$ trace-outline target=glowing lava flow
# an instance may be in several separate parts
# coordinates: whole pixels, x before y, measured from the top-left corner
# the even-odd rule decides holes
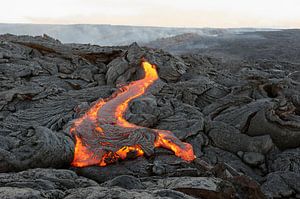
[[[159,78],[155,66],[150,64],[149,62],[143,61],[142,64],[145,74],[143,79],[132,82],[128,85],[123,87],[117,92],[107,99],[98,101],[84,116],[76,120],[70,130],[76,139],[75,151],[72,166],[81,167],[93,165],[105,166],[109,163],[113,163],[119,159],[125,159],[131,157],[143,156],[145,152],[142,142],[136,139],[132,134],[142,133],[138,130],[147,131],[148,135],[144,136],[142,140],[148,139],[147,143],[151,142],[151,138],[150,134],[154,134],[153,139],[152,147],[163,147],[172,150],[175,154],[177,156],[187,161],[191,161],[195,158],[191,144],[181,142],[172,132],[164,130],[149,129],[130,123],[124,119],[124,115],[128,107],[130,101],[144,94],[149,87]]]

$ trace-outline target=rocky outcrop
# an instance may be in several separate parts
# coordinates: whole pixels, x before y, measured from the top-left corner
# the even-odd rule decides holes
[[[1,142],[0,155],[1,160],[0,167],[0,172],[4,172],[25,170],[29,168],[43,167],[47,167],[60,168],[68,166],[71,162],[73,158],[74,148],[74,144],[73,140],[69,137],[63,134],[57,133],[50,130],[45,127],[37,126],[38,127],[29,128],[26,130],[18,132],[14,132],[10,131],[4,132],[7,136],[1,136],[0,144]]]

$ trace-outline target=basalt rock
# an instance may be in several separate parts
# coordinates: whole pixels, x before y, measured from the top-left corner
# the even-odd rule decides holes
[[[300,197],[298,189],[300,128],[299,124],[300,106],[299,66],[295,63],[266,60],[257,60],[250,62],[243,60],[228,62],[224,59],[198,54],[190,54],[175,56],[161,50],[140,47],[135,43],[129,46],[102,47],[88,44],[64,44],[48,36],[16,36],[7,34],[0,37],[0,198],[128,198],[132,197],[153,198],[264,198],[261,192],[270,197]],[[140,66],[142,59],[156,65],[160,79],[141,96],[131,101],[124,116],[127,121],[149,130],[160,129],[172,131],[177,138],[192,145],[196,159],[192,162],[187,162],[175,156],[172,151],[161,148],[153,148],[152,144],[143,141],[144,156],[132,159],[118,160],[113,164],[102,167],[96,165],[82,168],[70,167],[74,153],[75,138],[69,131],[75,119],[80,118],[99,100],[107,98],[125,84],[143,78],[144,72]],[[134,144],[142,132],[138,131],[125,142]]]
[[[181,192],[196,198],[215,198],[213,199],[222,198],[234,198],[236,193],[234,188],[231,184],[227,182],[217,178],[197,177],[186,177],[178,178],[174,177],[172,178],[159,179],[149,182],[144,182],[148,188],[152,189],[158,187],[165,189],[170,189]]]
[[[183,61],[179,57],[175,57],[167,53],[150,49],[145,49],[141,48],[135,43],[128,47],[128,50],[124,52],[124,55],[113,60],[107,65],[108,70],[106,74],[107,84],[123,84],[129,81],[137,79],[143,73],[139,66],[141,63],[141,59],[143,58],[147,60],[151,63],[157,66],[160,76],[160,78],[168,82],[175,82],[179,80],[181,76],[186,72],[187,68]]]
[[[264,154],[271,150],[272,146],[273,148],[273,143],[271,137],[268,135],[251,137],[247,135],[240,133],[240,131],[234,127],[228,125],[228,124],[220,122],[214,122],[210,124],[212,126],[208,133],[208,135],[211,139],[214,144],[218,147],[231,152],[236,153],[239,151],[253,152],[264,153]]]
[[[253,166],[257,166],[261,164],[265,161],[265,159],[264,155],[263,155],[259,153],[252,152],[248,152],[244,154],[243,157],[244,162],[246,162],[248,164]]]
[[[1,133],[0,160],[1,158],[0,168],[0,172],[18,171],[25,170],[29,168],[47,167],[60,168],[67,167],[72,160],[74,151],[74,143],[72,139],[68,136],[61,133],[51,131],[45,127],[37,126],[23,131],[19,131],[15,132],[2,130]]]
[[[276,172],[268,174],[266,181],[262,186],[263,191],[266,195],[267,196],[271,198],[279,198],[283,197],[287,198],[289,197],[294,198],[299,196],[300,190],[300,183],[299,185],[300,180],[300,176],[298,173],[290,172]]]
[[[271,153],[270,154],[268,158],[269,162],[269,169],[274,172],[277,171],[289,171],[294,172],[299,174],[300,172],[300,155],[299,157],[300,149],[298,148],[294,149],[288,149],[281,152],[282,151],[278,151]]]
[[[300,146],[300,127],[299,123],[300,121],[300,117],[294,113],[295,107],[291,104],[284,102],[282,104],[278,103],[276,107],[276,105],[264,108],[263,110],[258,111],[251,121],[247,133],[252,136],[256,135],[260,135],[269,134],[276,145],[277,146],[282,149],[293,148]]]

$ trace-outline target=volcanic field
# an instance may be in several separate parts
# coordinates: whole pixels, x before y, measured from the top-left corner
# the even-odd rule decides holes
[[[129,46],[103,47],[89,44],[64,44],[46,35],[34,37],[7,35],[0,35],[0,198],[56,198],[60,199],[87,198],[208,198],[212,199],[229,198],[300,198],[300,64],[264,62],[255,63],[241,62],[237,65],[223,64],[219,59],[192,53],[176,56],[164,51],[140,46],[134,43]]]

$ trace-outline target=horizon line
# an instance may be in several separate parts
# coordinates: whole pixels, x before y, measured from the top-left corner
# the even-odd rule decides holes
[[[123,24],[119,24],[91,23],[61,23],[63,24],[57,23],[34,23],[22,22],[14,23],[4,22],[0,22],[0,24],[9,25],[41,25],[60,26],[68,26],[85,25],[96,26],[94,25],[105,26],[115,26],[134,27],[143,28],[141,27],[148,28],[167,28],[186,29],[271,29],[275,30],[290,29],[296,29],[296,30],[300,29],[300,27],[278,27],[274,26],[270,27],[266,26],[265,27],[257,26],[250,26],[230,27],[221,27],[205,26],[201,27],[185,26],[162,26],[156,25],[158,26],[152,25],[143,25]]]

